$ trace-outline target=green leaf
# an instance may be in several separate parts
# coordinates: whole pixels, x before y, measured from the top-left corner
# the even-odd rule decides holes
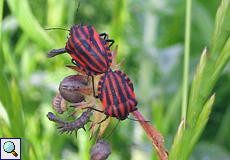
[[[210,54],[210,58],[212,58],[215,60],[216,60],[218,56],[221,52],[221,51],[225,45],[229,37],[230,21],[229,22],[230,14],[229,0],[222,0],[222,2],[218,9],[215,20],[214,26],[214,30],[212,38],[211,49]]]
[[[2,42],[2,23],[3,13],[3,9],[4,1],[2,1],[4,0],[0,1],[0,23],[1,21],[0,26],[0,42]],[[0,68],[3,68],[3,62],[2,47],[2,43],[0,43]]]
[[[207,122],[209,113],[210,113],[213,102],[215,96],[212,96],[208,102],[207,100],[216,82],[224,68],[230,56],[229,38],[230,32],[229,28],[230,22],[229,23],[230,15],[230,5],[229,0],[223,0],[221,5],[218,10],[215,22],[214,28],[214,32],[212,41],[211,52],[208,60],[206,62],[206,50],[202,53],[201,59],[198,65],[196,73],[193,79],[189,102],[189,108],[187,117],[187,121],[185,125],[186,126],[183,134],[175,151],[171,157],[171,159],[188,159],[204,128]]]
[[[33,15],[27,0],[9,0],[7,1],[11,11],[16,17],[19,23],[22,30],[32,39],[39,45],[44,48],[48,50],[50,50],[55,47],[54,46],[51,39],[37,21],[35,17]]]
[[[207,57],[207,48],[204,49],[199,62],[197,68],[197,69],[193,78],[193,80],[191,86],[190,96],[189,103],[188,113],[187,113],[189,116],[193,114],[191,113],[194,112],[195,104],[195,103],[198,98],[199,94],[199,90],[201,86],[201,81],[203,77],[204,71],[206,65]]]
[[[169,155],[169,159],[174,159],[175,156],[176,158],[179,153],[180,155],[180,151],[178,145],[180,144],[182,136],[183,136],[184,128],[185,130],[184,125],[184,119],[182,119],[179,126],[176,134],[174,138],[174,141],[171,147]]]
[[[191,141],[190,142],[188,149],[188,153],[191,154],[193,149],[195,146],[205,127],[209,119],[209,116],[215,99],[215,95],[214,93],[206,103],[198,119],[196,126],[195,126]]]
[[[11,105],[6,107],[10,121],[10,127],[13,137],[17,138],[21,138],[21,140],[24,144],[24,147],[22,147],[22,159],[24,159],[24,158],[28,159],[27,150],[26,152],[27,147],[24,130],[25,132],[24,119],[22,104],[21,98],[16,82],[12,77],[10,89],[11,99]]]

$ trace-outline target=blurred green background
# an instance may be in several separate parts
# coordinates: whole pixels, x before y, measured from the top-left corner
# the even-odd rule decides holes
[[[0,74],[0,109],[1,127],[0,137],[22,138],[22,159],[89,159],[88,149],[95,143],[95,138],[89,142],[90,133],[79,129],[77,141],[73,135],[58,135],[55,124],[47,119],[46,114],[50,111],[54,112],[51,104],[53,97],[58,90],[59,83],[67,76],[75,73],[64,66],[71,63],[69,54],[61,55],[51,59],[46,59],[46,53],[55,48],[64,48],[69,33],[61,30],[44,31],[44,28],[59,27],[69,29],[75,22],[75,13],[79,0],[2,0],[0,6],[1,29]],[[118,46],[118,63],[124,57],[125,61],[121,68],[127,73],[133,82],[137,98],[139,102],[137,107],[144,117],[152,123],[164,136],[166,148],[169,150],[181,118],[181,109],[184,35],[185,29],[185,1],[181,0],[82,0],[78,13],[77,20],[78,25],[83,18],[85,25],[93,25],[98,33],[107,32]],[[229,82],[230,76],[230,66],[227,65],[213,90],[216,96],[210,119],[202,135],[191,156],[190,160],[201,159],[230,159],[230,107],[229,100],[230,86]],[[112,149],[112,154],[108,159],[112,160],[121,159],[131,160],[148,159],[157,159],[153,147],[138,122],[126,120],[121,122],[116,130],[109,139]],[[200,0],[193,1],[192,14],[190,67],[189,76],[191,81],[202,51],[206,45],[210,49],[211,38],[216,11],[222,0]],[[111,132],[117,123],[117,119],[113,118],[111,124],[104,134],[104,138]],[[70,109],[59,118],[70,121],[75,119],[66,117],[74,109]]]

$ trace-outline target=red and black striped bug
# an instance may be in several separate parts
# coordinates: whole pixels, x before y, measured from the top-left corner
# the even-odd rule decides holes
[[[130,112],[137,110],[136,106],[138,102],[135,95],[133,85],[131,81],[127,75],[122,71],[115,70],[115,71],[110,70],[106,73],[103,74],[100,79],[98,85],[98,96],[100,99],[102,103],[103,109],[103,113],[107,115],[106,117],[107,119],[110,115],[112,117],[116,117],[120,120],[122,120],[126,119]]]
[[[84,71],[87,75],[92,75],[90,76],[101,74],[107,72],[110,68],[110,66],[112,62],[112,56],[111,52],[110,47],[114,42],[114,40],[112,39],[108,39],[108,35],[105,33],[98,34],[94,28],[93,26],[85,26],[83,20],[80,26],[75,23],[70,29],[69,32],[70,37],[69,37],[67,42],[65,48],[58,49],[54,49],[48,53],[47,52],[47,57],[49,58],[63,53],[68,52],[72,58],[72,62],[79,67],[80,70]],[[80,1],[77,10],[78,12],[79,5],[80,7]],[[77,17],[77,13],[76,11],[76,15]],[[111,42],[110,46],[109,42]]]

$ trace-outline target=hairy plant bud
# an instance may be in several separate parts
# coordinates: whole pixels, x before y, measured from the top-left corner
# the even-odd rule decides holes
[[[57,93],[54,97],[52,103],[53,108],[54,108],[57,113],[61,114],[65,111],[67,110],[67,106],[66,105],[67,101],[59,94],[61,93]]]
[[[92,95],[93,91],[92,86],[88,81],[90,81],[92,80],[86,77],[88,76],[84,75],[71,75],[67,77],[63,79],[63,80],[60,84],[59,89],[61,96],[68,101],[74,103],[82,102],[85,98],[85,95]]]
[[[89,152],[90,156],[90,160],[103,160],[108,159],[106,158],[110,155],[108,154],[111,154],[111,149],[110,145],[107,140],[101,139],[103,140],[99,140],[95,145],[91,147]]]
[[[91,109],[88,109],[84,112],[83,112],[79,118],[71,122],[66,122],[57,117],[51,112],[50,112],[46,115],[49,119],[49,120],[57,123],[60,124],[57,128],[58,129],[62,129],[58,132],[61,134],[65,132],[68,133],[70,132],[70,136],[74,130],[75,132],[75,136],[77,139],[77,133],[78,129],[82,128],[86,131],[85,127],[83,126],[89,122],[91,122],[90,118],[91,114],[92,116]]]

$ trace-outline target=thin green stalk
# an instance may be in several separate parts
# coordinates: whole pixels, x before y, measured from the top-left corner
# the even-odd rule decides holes
[[[0,26],[0,42],[2,42],[2,25],[3,13],[3,9],[4,1],[2,1],[4,0],[0,1],[0,23],[1,21]],[[0,66],[2,69],[3,65],[3,60],[2,47],[2,43],[0,43]]]
[[[186,121],[187,106],[188,96],[188,90],[189,72],[189,65],[190,49],[190,45],[191,27],[191,16],[192,0],[187,0],[186,3],[186,16],[185,33],[185,37],[184,58],[184,62],[183,79],[183,86],[182,103],[182,119],[184,119],[184,127],[186,123]]]
[[[212,106],[214,101],[215,95],[211,96],[210,95],[215,84],[220,75],[227,63],[230,57],[230,40],[229,35],[230,27],[230,23],[229,19],[230,15],[230,0],[223,0],[217,12],[215,22],[211,48],[209,56],[208,56],[206,47],[203,52],[195,74],[193,80],[190,95],[186,126],[183,132],[181,132],[181,127],[179,127],[178,132],[175,137],[173,146],[171,148],[169,155],[169,159],[182,159],[180,160],[188,159],[192,152],[209,118]],[[210,96],[209,100],[207,100]]]
[[[4,1],[2,1],[4,0],[0,1],[0,23],[1,21],[0,26],[0,42],[2,42],[2,24],[3,10]],[[0,66],[1,70],[0,68],[0,74],[2,74],[3,62],[2,46],[2,43],[0,43]],[[0,137],[3,137],[2,126],[0,128]],[[0,123],[3,123],[2,120],[3,119],[0,119]],[[2,83],[0,83],[0,88],[2,88],[1,85],[2,87]],[[2,96],[0,94],[0,100]],[[1,75],[0,77],[2,77]]]

